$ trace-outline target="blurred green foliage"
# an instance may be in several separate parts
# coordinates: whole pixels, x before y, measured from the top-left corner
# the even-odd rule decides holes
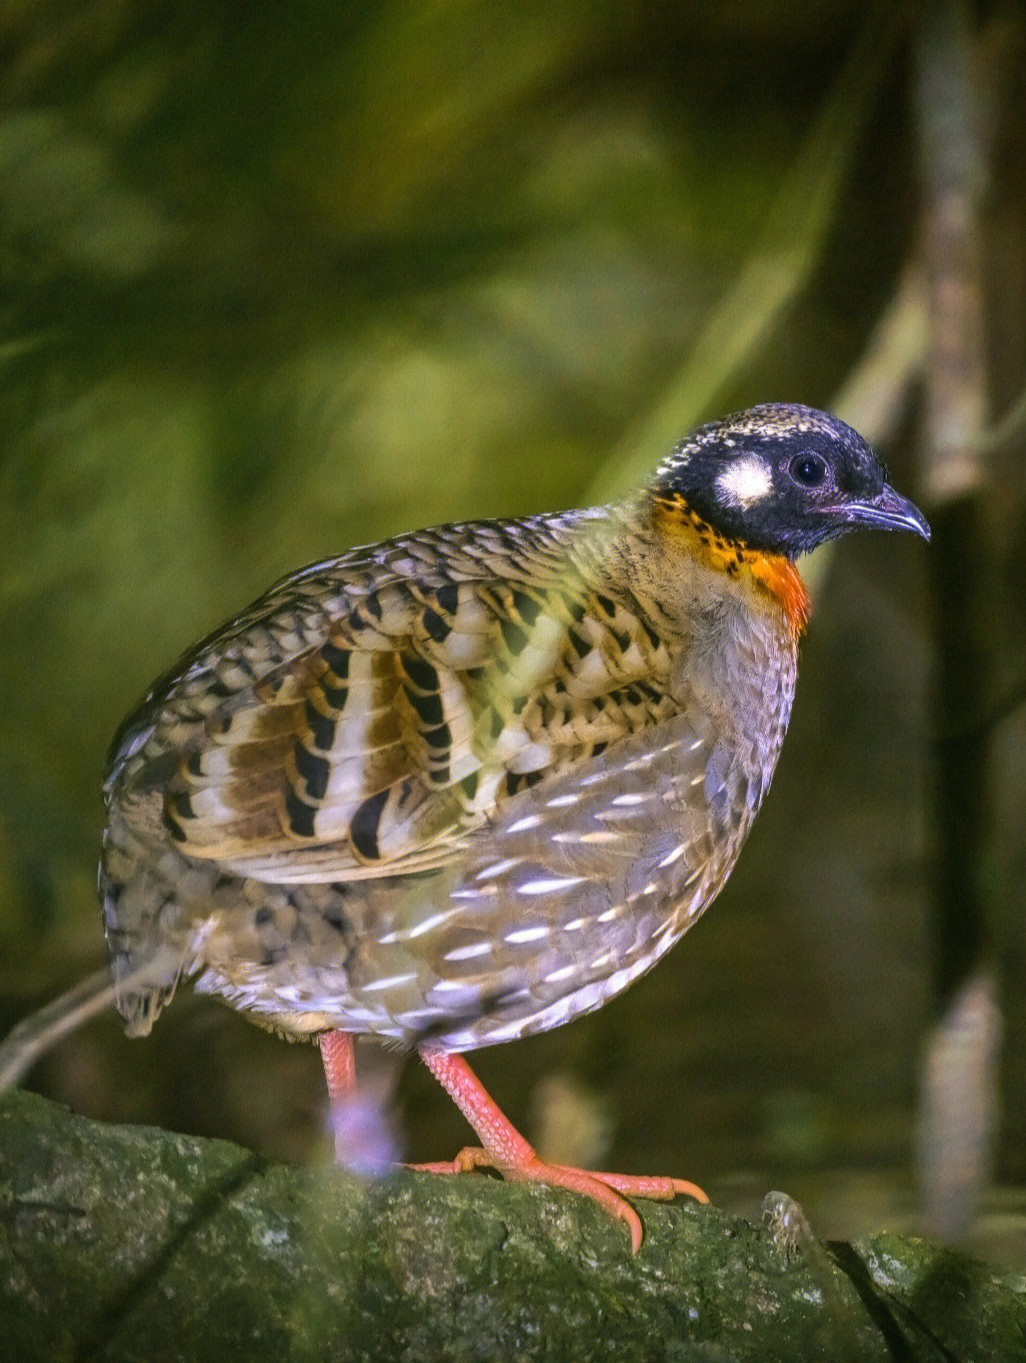
[[[714,411],[775,397],[829,404],[890,296],[914,226],[900,7],[841,3],[464,3],[231,4],[23,0],[0,11],[4,103],[0,119],[0,639],[0,1021],[11,1022],[103,956],[91,881],[102,818],[99,790],[106,740],[148,681],[199,635],[299,563],[420,524],[566,506],[618,487],[658,460],[668,439]],[[829,593],[809,646],[795,732],[774,797],[729,892],[673,962],[590,1022],[521,1047],[524,1091],[505,1095],[515,1118],[526,1113],[528,1081],[563,1066],[616,1095],[621,1156],[683,1173],[681,1146],[696,1148],[717,1173],[775,1149],[888,1161],[903,1152],[924,986],[919,974],[922,847],[917,748],[922,738],[918,567],[907,546],[878,542],[845,549],[843,587]],[[165,1121],[297,1154],[316,1138],[316,1057],[279,1046],[208,1003],[179,1002],[150,1042],[127,1046],[110,1023],[74,1041],[36,1079],[93,1111]],[[418,1155],[459,1137],[418,1077],[407,1101]],[[874,1118],[853,1135],[849,1115],[873,1092]],[[911,492],[912,464],[896,454],[898,480]],[[862,994],[880,981],[886,1016]],[[838,706],[856,729],[836,736]]]

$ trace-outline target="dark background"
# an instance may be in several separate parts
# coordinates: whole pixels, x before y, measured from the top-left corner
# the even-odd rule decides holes
[[[760,400],[793,400],[838,409],[881,445],[896,485],[933,513],[924,471],[924,313],[900,304],[924,232],[914,7],[857,3],[385,3],[211,4],[27,0],[0,10],[0,1020],[3,1030],[103,961],[94,883],[105,747],[124,712],[187,645],[299,563],[430,522],[580,506],[628,488],[698,421]],[[808,565],[816,596],[793,723],[773,792],[723,896],[659,969],[595,1015],[544,1037],[480,1054],[479,1071],[513,1118],[556,1156],[698,1179],[724,1205],[750,1208],[771,1185],[797,1194],[823,1233],[914,1223],[914,1131],[923,1045],[934,1010],[937,732],[936,610],[929,557],[958,545],[866,534]],[[282,1043],[186,989],[147,1041],[127,1042],[113,1017],[90,1024],[32,1072],[30,1083],[87,1113],[237,1139],[268,1155],[307,1160],[323,1150],[323,1087],[316,1050]],[[966,961],[983,951],[1003,1012],[998,1135],[976,1241],[995,1253],[1026,1257],[1015,1186],[1026,1181],[1023,876],[1026,722],[1014,699],[1026,667],[1022,581],[1026,550],[1022,422],[985,459],[980,536],[990,554],[994,693],[1013,696],[986,728],[985,942],[966,940]],[[994,421],[1020,404],[1026,366],[1023,11],[1015,4],[968,8],[970,116],[985,151],[977,182],[988,412]],[[396,1120],[411,1158],[447,1157],[466,1139],[456,1111],[413,1063],[395,1086]],[[875,370],[882,323],[897,315],[907,330]]]

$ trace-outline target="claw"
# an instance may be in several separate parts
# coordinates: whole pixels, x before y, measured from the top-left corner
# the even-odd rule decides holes
[[[678,1195],[687,1195],[702,1203],[708,1203],[708,1196],[696,1185],[685,1180],[670,1177],[625,1175],[592,1171],[545,1162],[534,1153],[522,1162],[504,1163],[491,1157],[487,1151],[478,1147],[465,1147],[453,1160],[405,1165],[411,1171],[448,1175],[464,1173],[483,1168],[493,1168],[510,1181],[536,1182],[555,1188],[563,1188],[589,1198],[627,1226],[633,1255],[640,1250],[644,1233],[640,1216],[626,1200],[624,1194],[655,1200],[671,1200]]]
[[[710,1200],[700,1187],[684,1179],[596,1172],[544,1161],[499,1109],[461,1055],[423,1049],[420,1054],[429,1069],[449,1093],[482,1142],[482,1147],[464,1147],[453,1160],[404,1165],[411,1171],[440,1175],[452,1175],[490,1167],[510,1181],[534,1182],[575,1192],[592,1200],[627,1227],[633,1255],[640,1249],[644,1233],[641,1219],[626,1197],[668,1201],[682,1194],[705,1204]],[[337,1064],[344,1077],[350,1072],[341,1063]]]

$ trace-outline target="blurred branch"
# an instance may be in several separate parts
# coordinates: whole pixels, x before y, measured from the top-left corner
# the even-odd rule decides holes
[[[923,448],[924,488],[931,503],[945,504],[978,489],[985,476],[978,452],[986,415],[982,266],[979,214],[986,176],[983,152],[973,121],[975,98],[969,75],[969,36],[964,6],[956,0],[947,0],[922,9],[918,38],[920,159],[923,190],[923,260],[928,279],[931,335],[927,399],[927,436]]]
[[[988,455],[1002,452],[1026,431],[1026,389],[1024,389],[1006,411],[1004,415],[979,437],[978,448],[981,455]]]
[[[684,433],[715,412],[719,394],[730,387],[807,284],[819,260],[858,144],[894,55],[905,23],[901,5],[877,4],[872,7],[850,57],[817,123],[780,187],[768,213],[762,239],[729,291],[709,317],[682,367],[652,412],[628,432],[598,478],[594,495],[599,499],[621,493],[624,487],[642,483],[651,465],[652,451],[669,448]]]
[[[912,387],[922,374],[928,349],[927,300],[923,273],[918,262],[914,262],[902,272],[893,298],[874,329],[863,356],[833,400],[832,409],[844,420],[855,427],[874,446],[888,443],[898,427]]]
[[[988,185],[986,154],[976,122],[980,101],[972,74],[973,37],[967,7],[958,0],[947,0],[918,9],[916,95],[922,192],[922,259],[928,294],[930,341],[921,477],[933,530],[932,566],[937,657],[935,685],[935,878],[933,909],[935,1027],[927,1045],[919,1133],[919,1171],[926,1223],[933,1233],[962,1238],[970,1228],[980,1190],[990,1174],[997,1109],[997,1059],[1001,1023],[993,979],[986,964],[993,892],[988,874],[992,804],[988,730],[975,727],[975,719],[986,714],[994,676],[994,612],[996,569],[988,503],[988,472],[982,456],[987,407],[981,202]],[[964,734],[956,743],[940,735]]]
[[[938,740],[939,745],[960,744],[968,742],[974,743],[990,736],[1003,722],[1014,714],[1026,701],[1026,678],[1020,678],[995,702],[985,714],[951,732],[940,734]]]
[[[0,1103],[0,1307],[7,1355],[27,1363],[246,1360],[462,1359],[727,1358],[742,1363],[813,1357],[827,1363],[933,1363],[939,1358],[1011,1359],[1026,1327],[1022,1279],[913,1240],[877,1235],[855,1245],[816,1243],[798,1205],[776,1193],[773,1233],[709,1208],[645,1203],[646,1239],[638,1256],[629,1255],[622,1226],[574,1195],[471,1175],[448,1179],[404,1173],[368,1183],[337,1171],[273,1166],[230,1144],[89,1121],[29,1093],[13,1093]]]
[[[989,158],[1002,124],[1008,113],[1011,93],[1022,62],[1022,45],[1026,19],[1020,0],[998,0],[982,20],[980,30],[974,35],[968,58],[969,77],[976,97],[973,113],[974,129],[984,156]]]
[[[874,328],[862,357],[832,401],[832,410],[856,429],[874,446],[887,445],[895,434],[911,390],[924,370],[928,347],[925,285],[921,268],[914,261],[902,273],[892,300]],[[832,560],[837,546],[835,542],[826,545],[812,555],[802,571],[814,595]]]
[[[18,1024],[0,1043],[0,1094],[19,1082],[37,1061],[60,1041],[91,1019],[113,1006],[117,993],[109,970],[105,965],[101,970],[89,976]]]

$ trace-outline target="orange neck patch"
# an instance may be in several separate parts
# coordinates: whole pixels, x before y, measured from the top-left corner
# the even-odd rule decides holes
[[[695,512],[681,496],[659,494],[652,499],[653,521],[657,532],[665,536],[681,536],[687,538],[689,548],[701,562],[734,578],[747,577],[763,592],[773,598],[782,609],[794,636],[800,635],[807,625],[810,614],[810,601],[806,587],[794,563],[784,556],[771,554],[724,537]]]

